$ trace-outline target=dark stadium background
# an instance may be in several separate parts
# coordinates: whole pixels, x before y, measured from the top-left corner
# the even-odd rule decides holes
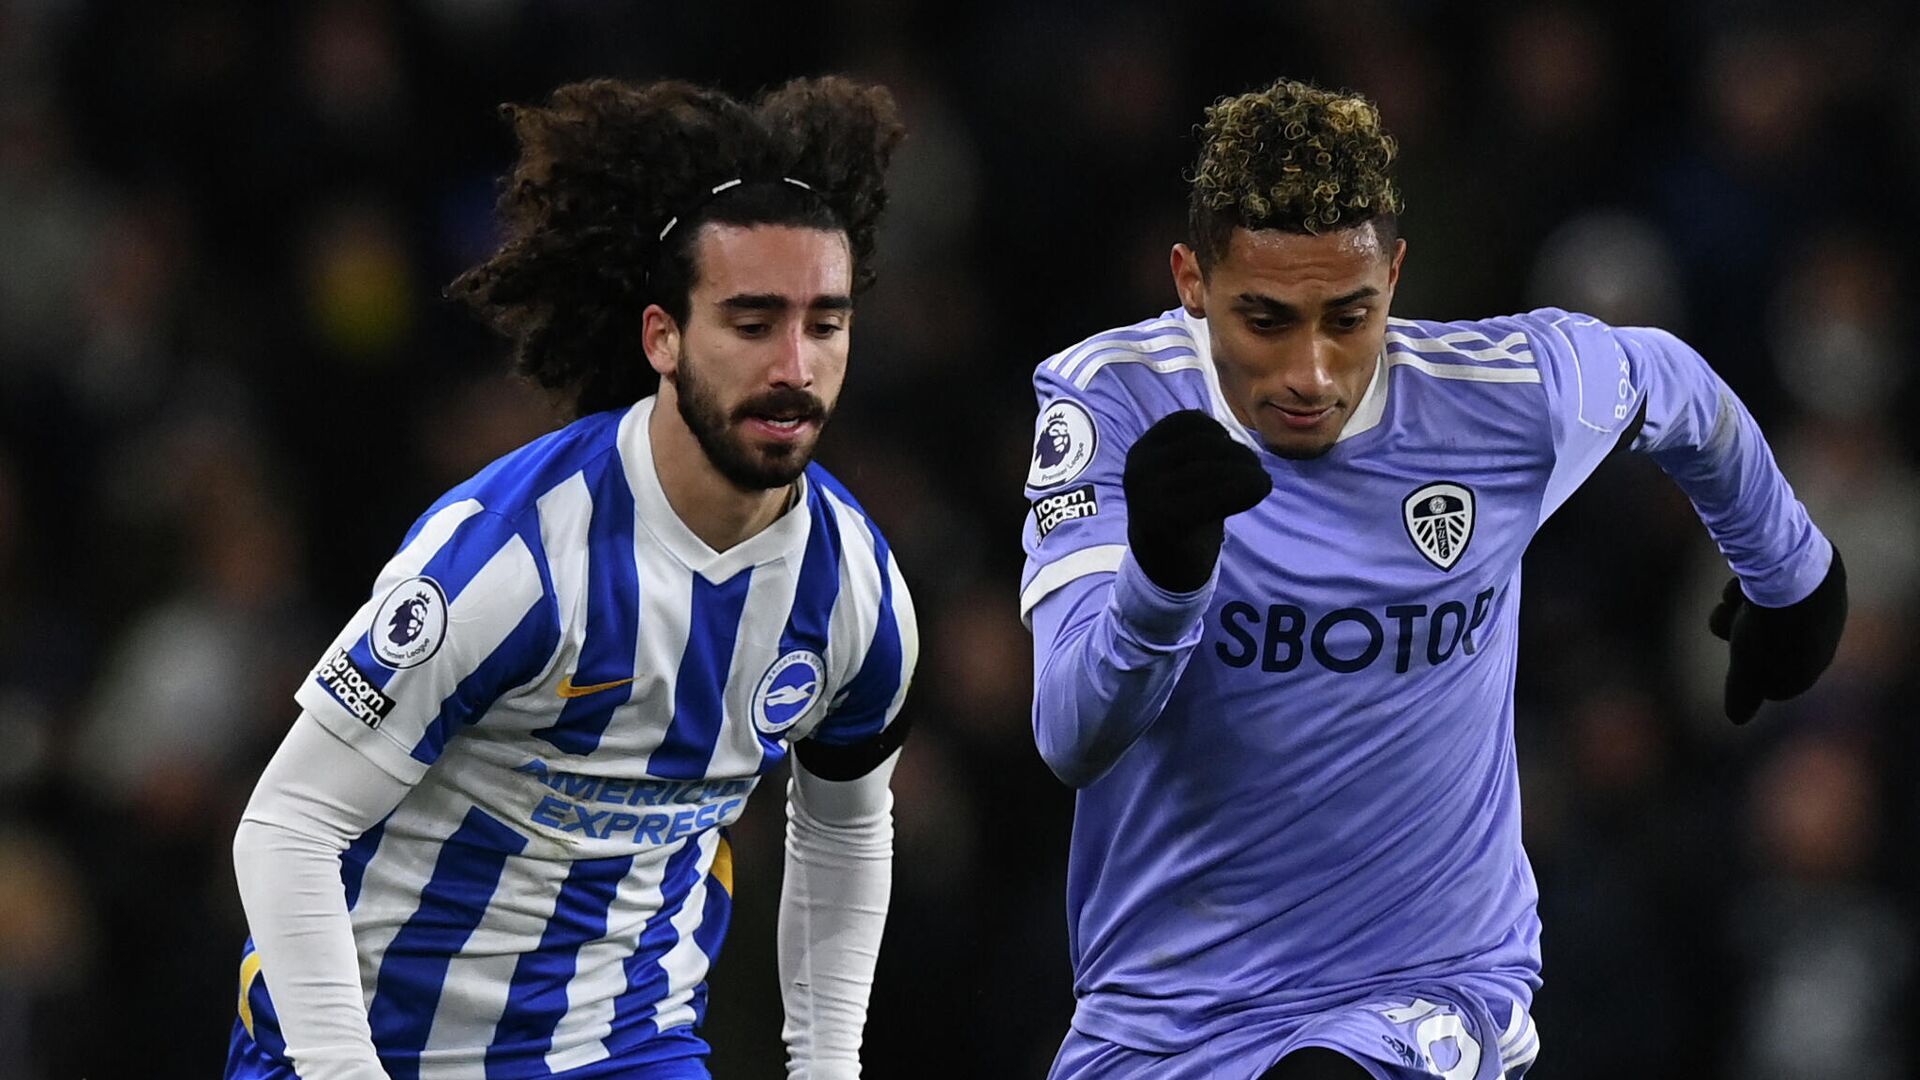
[[[871,1077],[1040,1077],[1070,1013],[1062,892],[1071,798],[1040,763],[1028,732],[1029,640],[1014,611],[1034,363],[1082,336],[1171,306],[1164,252],[1183,232],[1183,169],[1202,105],[1283,73],[1369,92],[1401,140],[1410,252],[1398,314],[1479,317],[1548,303],[1675,329],[1701,348],[1761,418],[1791,478],[1852,568],[1854,616],[1836,668],[1813,694],[1735,731],[1718,714],[1721,648],[1702,628],[1724,574],[1682,496],[1644,461],[1610,463],[1545,530],[1528,556],[1519,714],[1526,824],[1546,921],[1540,1077],[1916,1077],[1917,597],[1920,592],[1920,467],[1909,318],[1920,171],[1920,40],[1912,4],[1303,2],[664,3],[504,0],[129,3],[0,0],[0,1076],[25,1080],[217,1076],[232,1016],[243,923],[230,872],[229,837],[254,778],[295,712],[289,695],[413,518],[443,489],[556,421],[537,393],[502,376],[504,353],[438,291],[489,246],[492,187],[512,148],[493,107],[583,75],[687,76],[746,93],[796,74],[848,70],[892,85],[913,129],[899,160],[879,286],[860,313],[850,385],[823,456],[887,528],[918,599],[924,647],[911,707],[919,724],[898,777],[896,892],[867,1035]],[[720,1078],[780,1076],[773,928],[780,864],[780,783],[772,781],[739,829],[735,925],[716,973],[708,1034]],[[1221,829],[1265,828],[1258,804]]]

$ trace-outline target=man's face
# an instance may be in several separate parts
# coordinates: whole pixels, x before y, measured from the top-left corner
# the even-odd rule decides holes
[[[1324,236],[1277,231],[1234,229],[1226,252],[1204,276],[1190,247],[1176,245],[1172,259],[1176,286],[1189,313],[1208,318],[1213,356],[1227,404],[1242,423],[1258,432],[1270,451],[1287,458],[1317,458],[1332,447],[1370,383],[1384,342],[1388,310],[1406,247],[1401,239],[1383,252],[1372,221]]]
[[[675,389],[680,415],[716,468],[738,489],[755,492],[792,484],[809,463],[822,429],[836,403],[845,376],[851,315],[851,257],[844,233],[809,228],[707,224],[696,241],[697,280],[690,294],[688,318],[670,363],[653,362]]]

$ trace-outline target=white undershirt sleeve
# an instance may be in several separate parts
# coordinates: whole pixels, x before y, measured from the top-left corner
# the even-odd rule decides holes
[[[829,781],[809,773],[795,755],[789,784],[785,868],[778,922],[778,957],[786,1021],[782,1033],[788,1049],[788,1080],[856,1080],[861,1075],[859,1053],[876,962],[890,900],[893,830],[889,780],[900,755],[896,752],[867,774],[851,781]]]
[[[388,1080],[373,1045],[341,873],[340,855],[355,839],[386,817],[407,793],[411,785],[387,773],[303,711],[263,773],[235,834],[234,857],[239,891],[288,1052],[302,1080]]]

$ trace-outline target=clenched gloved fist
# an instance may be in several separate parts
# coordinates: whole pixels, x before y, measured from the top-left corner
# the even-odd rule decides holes
[[[1730,657],[1725,690],[1725,707],[1728,717],[1738,725],[1752,718],[1763,700],[1785,700],[1808,690],[1832,661],[1839,643],[1847,614],[1846,573],[1837,548],[1826,578],[1806,598],[1785,607],[1771,608],[1755,604],[1744,593],[1737,578],[1729,581],[1708,622],[1711,632],[1730,644]]]
[[[1184,410],[1167,415],[1147,430],[1129,449],[1122,479],[1127,505],[1129,546],[1139,566],[1156,585],[1171,592],[1190,592],[1204,586],[1211,574],[1224,539],[1224,518],[1253,508],[1271,491],[1272,482],[1254,451],[1235,440],[1215,418],[1198,410]]]

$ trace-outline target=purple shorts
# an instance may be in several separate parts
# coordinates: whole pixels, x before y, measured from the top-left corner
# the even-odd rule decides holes
[[[1255,1080],[1289,1052],[1308,1047],[1326,1047],[1353,1059],[1378,1080],[1520,1080],[1536,1058],[1540,1042],[1524,1004],[1497,993],[1487,996],[1462,986],[1425,984],[1402,992],[1384,992],[1359,1002],[1302,1017],[1252,1023],[1177,1053],[1165,1054],[1129,1048],[1072,1029],[1048,1074],[1050,1080]]]

